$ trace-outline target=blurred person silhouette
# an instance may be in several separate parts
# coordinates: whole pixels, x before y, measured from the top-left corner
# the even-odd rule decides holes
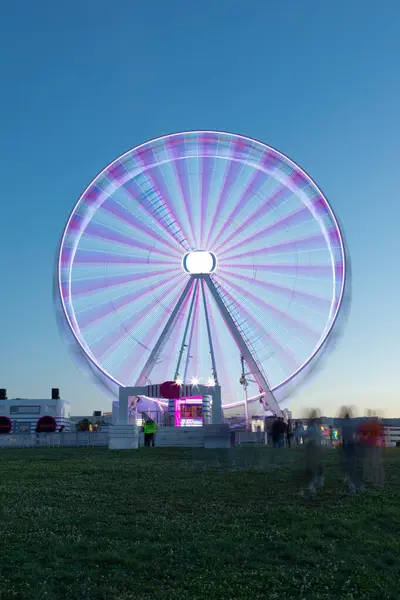
[[[333,426],[331,425],[329,425],[329,443],[330,447],[334,447],[334,433]]]
[[[351,491],[362,490],[363,486],[362,476],[360,472],[360,463],[363,447],[359,440],[357,423],[352,417],[352,412],[350,408],[344,408],[342,411],[341,435],[342,445],[343,467],[344,479]]]
[[[301,421],[297,421],[296,423],[294,435],[295,435],[296,443],[298,445],[300,445],[303,441],[304,432],[304,428]]]
[[[272,431],[271,429],[272,437],[273,447],[276,448],[279,446],[279,438],[280,432],[279,419],[275,419],[272,425]]]
[[[292,443],[293,433],[293,423],[291,419],[289,419],[287,425],[286,437],[287,439],[287,445],[290,449]]]
[[[382,488],[384,485],[384,472],[382,458],[382,448],[384,444],[384,434],[382,425],[377,417],[368,416],[370,417],[360,424],[360,442],[363,448],[363,479],[365,483],[370,483],[375,487]]]
[[[285,441],[287,429],[287,425],[282,417],[281,416],[278,420],[278,430],[279,438],[278,447],[283,448],[285,447]]]
[[[305,457],[305,471],[308,490],[314,496],[318,488],[322,488],[324,485],[324,472],[322,458],[322,435],[320,418],[316,410],[311,412],[307,429],[303,434],[303,438]]]

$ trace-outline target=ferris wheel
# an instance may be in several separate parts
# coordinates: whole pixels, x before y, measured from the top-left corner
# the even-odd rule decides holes
[[[276,392],[298,377],[320,351],[336,322],[345,290],[346,266],[343,240],[337,220],[323,193],[303,170],[280,152],[253,139],[225,132],[195,131],[168,135],[137,146],[111,163],[92,181],[77,202],[69,218],[60,245],[57,283],[63,312],[70,331],[90,364],[116,386],[146,385],[172,379],[180,383],[220,385],[223,391],[223,407],[228,409],[241,405],[239,378],[251,400],[263,396],[266,407],[280,415]]]

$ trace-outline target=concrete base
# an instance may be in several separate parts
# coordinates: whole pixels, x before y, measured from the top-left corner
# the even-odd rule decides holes
[[[230,429],[228,424],[213,424],[209,425],[204,425],[204,448],[231,448],[231,434]]]
[[[114,425],[109,427],[109,449],[113,449],[117,450],[122,449],[138,449],[139,437],[138,427],[135,425]]]
[[[175,427],[164,427],[159,428],[155,436],[155,447],[203,447],[204,443],[204,438],[203,427],[189,427],[185,428]],[[144,434],[140,432],[140,445],[144,446]]]

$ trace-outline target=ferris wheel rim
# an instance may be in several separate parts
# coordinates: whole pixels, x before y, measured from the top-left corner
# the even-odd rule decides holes
[[[66,222],[59,244],[57,266],[58,291],[64,316],[75,339],[87,359],[108,379],[122,388],[124,384],[115,377],[96,360],[89,348],[80,339],[68,313],[62,291],[61,270],[61,260],[64,243],[71,221],[78,207],[85,195],[102,175],[109,169],[131,153],[161,141],[173,138],[177,138],[191,134],[197,135],[214,134],[243,140],[249,143],[255,143],[266,150],[270,150],[283,160],[291,164],[296,171],[300,172],[311,185],[316,189],[323,199],[326,208],[334,224],[338,237],[342,262],[342,273],[340,279],[340,292],[336,302],[335,310],[330,323],[314,350],[302,364],[292,373],[277,385],[271,387],[271,391],[275,391],[285,386],[302,372],[315,358],[327,342],[337,321],[343,301],[347,280],[347,254],[342,229],[331,205],[321,188],[308,173],[294,160],[274,147],[259,140],[239,133],[212,129],[195,129],[175,132],[149,139],[138,145],[132,147],[114,159],[99,171],[79,196],[72,209]],[[333,272],[335,277],[335,268]]]

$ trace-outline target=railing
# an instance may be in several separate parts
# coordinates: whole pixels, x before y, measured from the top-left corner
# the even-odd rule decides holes
[[[101,431],[99,432],[73,432],[29,434],[18,434],[0,435],[0,448],[22,448],[45,447],[53,447],[108,446],[108,439],[109,441],[108,431]]]
[[[243,431],[234,431],[235,439],[235,445],[249,445],[254,444],[258,445],[260,444],[264,445],[268,443],[267,433],[261,431],[257,432]]]

